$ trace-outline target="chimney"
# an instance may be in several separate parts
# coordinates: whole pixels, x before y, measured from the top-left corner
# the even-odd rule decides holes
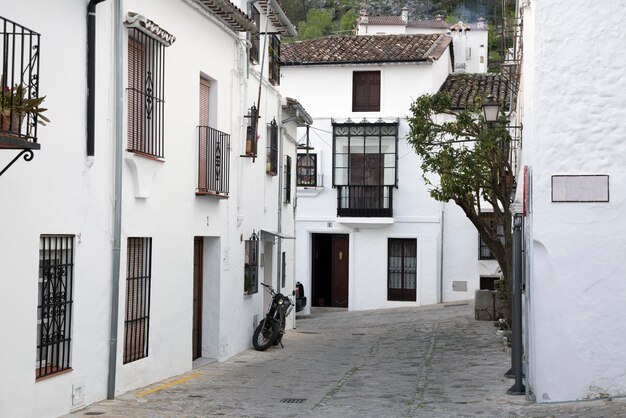
[[[435,20],[438,21],[442,21],[443,19],[443,15],[439,14],[435,16]]]
[[[487,29],[486,20],[484,17],[481,17],[477,19],[477,29]]]
[[[365,4],[364,3],[362,7],[360,10],[360,24],[368,24],[368,14],[367,9],[365,6]]]
[[[407,24],[408,20],[408,14],[409,10],[407,7],[403,7],[401,10],[401,18],[404,23]]]

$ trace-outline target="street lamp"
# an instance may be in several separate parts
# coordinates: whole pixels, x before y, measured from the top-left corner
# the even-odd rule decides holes
[[[482,105],[483,115],[486,123],[490,123],[497,122],[500,111],[500,106],[498,102],[493,99],[495,98],[491,95],[489,95],[486,102]]]

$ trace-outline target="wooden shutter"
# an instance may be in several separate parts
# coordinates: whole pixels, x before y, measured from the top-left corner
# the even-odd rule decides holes
[[[352,111],[380,111],[380,71],[359,71],[353,73],[353,102]]]
[[[128,41],[128,124],[127,128],[128,138],[128,142],[127,149],[135,151],[144,151],[145,148],[144,141],[145,109],[143,105],[143,97],[145,74],[145,58],[143,45],[135,39],[129,38]]]
[[[125,364],[148,356],[149,305],[151,270],[151,238],[128,238],[127,272],[124,339],[123,362]]]
[[[208,183],[207,172],[208,168],[207,153],[208,130],[209,122],[209,104],[210,82],[200,77],[199,94],[199,142],[199,156],[198,187],[199,191],[207,192]]]

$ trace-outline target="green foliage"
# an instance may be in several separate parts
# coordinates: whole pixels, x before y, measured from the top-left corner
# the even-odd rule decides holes
[[[414,148],[421,161],[424,180],[430,188],[429,193],[434,199],[444,202],[452,201],[459,206],[478,231],[482,239],[495,257],[502,271],[504,279],[508,282],[511,269],[511,252],[512,246],[510,200],[512,189],[512,168],[509,160],[511,140],[507,127],[507,121],[504,117],[492,124],[486,124],[483,119],[481,108],[484,98],[478,99],[461,112],[451,112],[451,101],[448,95],[444,93],[420,96],[411,106],[411,115],[408,120],[410,128],[407,140]],[[496,218],[496,224],[504,225],[504,242],[497,237],[497,228],[479,216],[485,201]]]
[[[330,34],[333,28],[333,10],[319,10],[315,9],[308,12],[306,21],[300,22],[298,32],[298,39],[301,40],[317,38]]]
[[[351,9],[341,16],[339,23],[339,31],[343,34],[347,33],[354,30],[356,26],[358,17],[357,13]]]

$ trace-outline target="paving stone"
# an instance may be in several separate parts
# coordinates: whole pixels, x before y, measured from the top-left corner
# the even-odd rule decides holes
[[[510,365],[510,354],[505,351],[501,340],[491,322],[475,320],[473,304],[462,306],[436,306],[357,312],[341,310],[321,310],[298,322],[298,328],[287,332],[283,340],[285,348],[272,348],[265,352],[246,351],[222,363],[206,363],[193,370],[201,376],[143,397],[135,396],[145,388],[119,396],[115,401],[103,401],[68,416],[74,418],[93,412],[104,412],[103,417],[340,417],[540,417],[626,417],[626,399],[605,400],[556,404],[533,404],[521,396],[509,396],[505,391],[514,383],[503,375]],[[280,403],[283,398],[305,399],[304,403]],[[157,388],[162,382],[149,386]]]

